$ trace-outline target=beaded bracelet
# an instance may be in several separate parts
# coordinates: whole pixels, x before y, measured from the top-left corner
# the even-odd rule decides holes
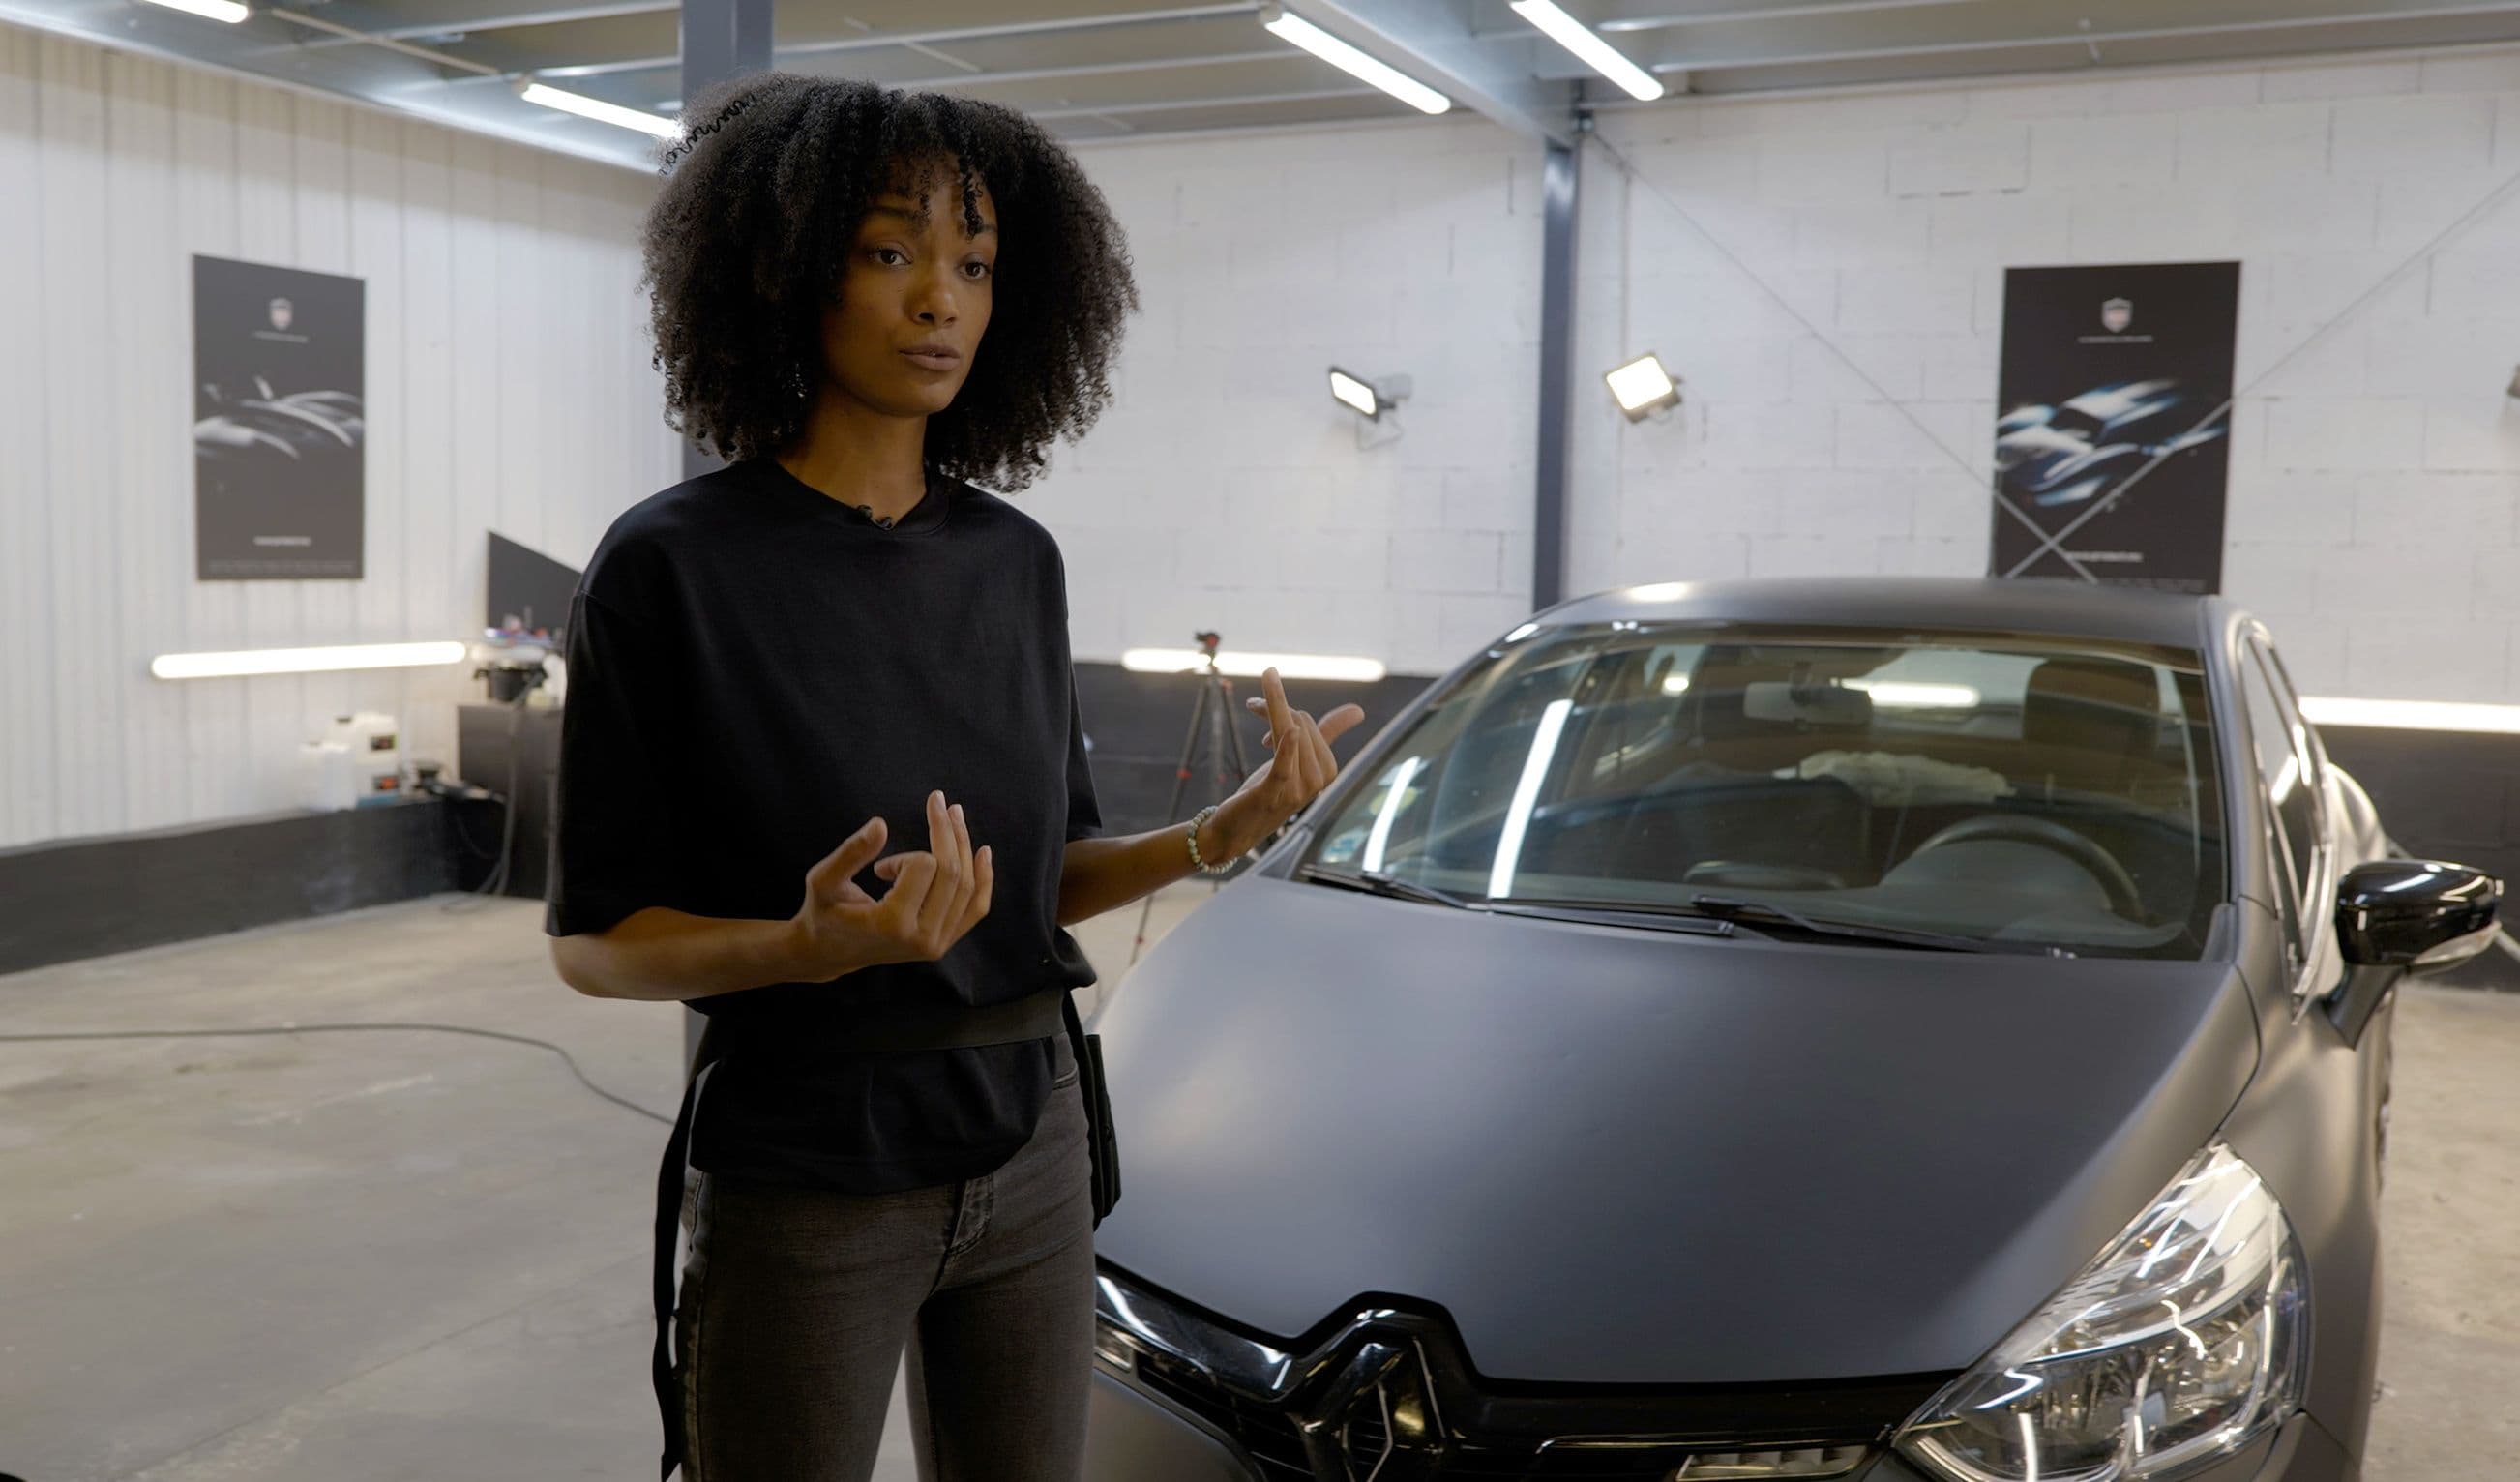
[[[1206,864],[1201,858],[1196,840],[1196,831],[1218,808],[1218,804],[1211,804],[1202,808],[1188,825],[1186,834],[1189,854],[1195,874],[1212,876],[1225,873],[1231,866],[1231,862],[1213,867]]]

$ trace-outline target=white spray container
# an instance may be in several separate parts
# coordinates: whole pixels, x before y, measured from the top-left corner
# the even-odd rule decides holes
[[[398,801],[402,795],[401,761],[398,724],[393,716],[382,712],[364,711],[335,717],[322,741],[345,747],[350,756],[358,805],[365,806]]]
[[[336,742],[319,741],[304,742],[299,747],[296,790],[299,806],[318,812],[352,808],[358,802],[360,782],[353,765],[353,754],[348,746]]]

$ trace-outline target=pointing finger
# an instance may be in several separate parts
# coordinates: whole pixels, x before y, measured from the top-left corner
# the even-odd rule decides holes
[[[1350,702],[1333,709],[1320,720],[1320,732],[1325,741],[1333,740],[1364,721],[1365,712],[1360,705]]]
[[[1281,738],[1286,736],[1293,724],[1291,709],[1277,668],[1273,665],[1265,669],[1262,678],[1264,696],[1267,700],[1271,734]]]

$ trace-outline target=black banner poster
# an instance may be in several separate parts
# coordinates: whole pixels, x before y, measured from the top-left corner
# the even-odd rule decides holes
[[[2011,269],[2006,272],[1995,457],[1996,495],[1991,569],[1998,576],[2066,577],[2200,594],[2220,591],[2239,266],[2238,262]]]
[[[360,279],[195,255],[194,264],[197,573],[202,580],[362,578],[364,522],[364,283]]]

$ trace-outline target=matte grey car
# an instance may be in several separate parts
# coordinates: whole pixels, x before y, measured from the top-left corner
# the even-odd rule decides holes
[[[2367,794],[2321,752],[2262,626],[2228,602],[2039,580],[1669,584],[1593,595],[1549,608],[1444,676],[1385,726],[1267,855],[1166,936],[1099,1012],[1126,1191],[1098,1234],[1100,1307],[1088,1478],[1096,1482],[1407,1482],[1411,1479],[2283,1479],[2356,1477],[2375,1370],[2378,1226],[2395,983],[2470,957],[2492,937],[2500,883],[2460,867],[2396,859]]]

